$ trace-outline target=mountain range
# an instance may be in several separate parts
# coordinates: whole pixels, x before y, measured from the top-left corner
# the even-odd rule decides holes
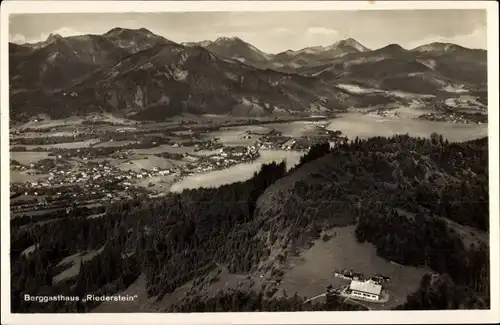
[[[182,43],[187,46],[200,46],[225,59],[234,59],[253,66],[265,69],[270,69],[288,72],[297,72],[295,69],[310,66],[319,66],[322,64],[328,63],[330,59],[338,57],[351,53],[357,53],[371,51],[355,40],[351,38],[337,42],[329,46],[322,46],[310,47],[295,51],[290,50],[276,54],[268,54],[261,51],[254,46],[236,37],[229,38],[222,37],[213,42],[209,41]]]
[[[10,94],[10,118],[21,120],[43,113],[55,118],[98,112],[109,112],[140,120],[160,120],[183,113],[202,114],[228,114],[242,116],[256,116],[324,113],[342,111],[350,107],[362,107],[391,104],[407,104],[416,100],[429,105],[447,98],[466,94],[474,96],[482,105],[486,105],[487,71],[487,56],[485,50],[470,49],[447,43],[432,43],[408,51],[395,43],[373,51],[351,38],[326,46],[311,47],[296,51],[289,50],[281,53],[269,54],[238,38],[220,38],[216,40],[181,44],[171,41],[144,28],[134,29],[115,28],[101,35],[84,35],[67,37],[51,34],[46,41],[30,44],[9,44]]]

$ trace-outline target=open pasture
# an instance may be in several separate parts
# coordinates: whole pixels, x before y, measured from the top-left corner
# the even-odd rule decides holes
[[[391,294],[391,298],[387,303],[378,305],[382,309],[388,309],[404,302],[408,294],[417,291],[421,279],[429,270],[413,267],[399,266],[376,255],[376,248],[371,244],[358,242],[354,234],[355,226],[334,228],[326,232],[331,237],[327,242],[320,238],[314,242],[312,247],[300,253],[299,257],[293,258],[290,267],[285,271],[280,288],[292,296],[296,291],[301,296],[312,297],[325,292],[326,287],[330,284],[336,287],[349,284],[349,281],[334,277],[334,270],[352,269],[356,272],[360,272],[367,276],[372,276],[378,273],[390,277],[390,281],[384,286]],[[319,260],[322,266],[318,267]]]

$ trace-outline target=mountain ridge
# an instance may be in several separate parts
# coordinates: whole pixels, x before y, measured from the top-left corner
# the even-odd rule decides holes
[[[213,41],[177,43],[155,34],[145,28],[129,29],[116,27],[101,35],[83,35],[64,37],[52,33],[44,42],[21,45],[10,43],[11,117],[26,118],[40,112],[55,116],[77,115],[100,110],[129,114],[138,118],[161,119],[185,112],[200,114],[212,113],[251,116],[303,113],[334,112],[353,106],[363,106],[372,101],[382,104],[411,102],[384,90],[396,90],[433,95],[442,94],[444,89],[462,89],[485,94],[486,76],[486,56],[484,52],[443,43],[434,43],[408,51],[395,43],[376,50],[370,50],[352,38],[339,41],[329,46],[320,46],[270,55],[237,37],[221,37]],[[378,92],[353,93],[337,85],[351,83],[382,90]],[[68,99],[66,93],[79,94]],[[109,80],[120,81],[113,85]]]

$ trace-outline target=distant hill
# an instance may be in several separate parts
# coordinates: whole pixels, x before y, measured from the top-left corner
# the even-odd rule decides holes
[[[219,57],[223,59],[233,59],[252,66],[263,68],[272,68],[271,60],[272,56],[261,51],[254,46],[237,37],[221,37],[214,41],[215,42],[209,41],[183,43],[183,45],[190,46],[201,46]]]
[[[339,58],[332,59],[328,64],[307,69],[301,73],[308,75],[313,75],[326,80],[333,80],[344,83],[351,83],[388,90],[398,90],[413,93],[449,95],[460,92],[469,92],[473,93],[484,92],[487,88],[487,60],[486,51],[468,49],[451,44],[432,43],[433,44],[411,50],[407,50],[396,44],[392,44],[374,51],[351,53]]]
[[[86,35],[66,37],[51,33],[46,41],[30,44],[18,45],[10,44],[10,75],[14,88],[26,89],[41,88],[45,90],[52,90],[69,86],[72,82],[98,69],[118,62],[127,56],[151,47],[156,44],[170,44],[171,42],[145,29],[132,30],[116,28],[102,35]]]
[[[430,43],[432,44],[422,46],[412,50],[416,55],[418,60],[422,62],[429,62],[433,69],[446,77],[459,82],[467,83],[478,88],[487,88],[487,51],[479,49],[470,49],[453,44],[447,43]]]
[[[220,38],[214,41],[178,44],[144,29],[115,28],[101,35],[84,35],[68,37],[50,35],[47,40],[32,44],[10,44],[10,73],[11,117],[20,121],[42,112],[56,118],[105,111],[137,119],[159,120],[182,113],[208,114],[227,114],[246,116],[313,114],[338,111],[351,107],[395,103],[404,104],[412,101],[393,92],[402,91],[411,94],[437,95],[444,99],[467,92],[479,98],[482,103],[486,103],[486,51],[468,49],[452,44],[434,43],[408,51],[395,43],[372,51],[353,39],[342,40],[329,46],[321,46],[274,54],[267,54],[239,38]],[[351,86],[378,89],[377,93],[370,91],[349,91]]]
[[[279,53],[273,56],[273,63],[279,68],[286,69],[286,68],[290,69],[317,66],[323,64],[328,63],[330,59],[341,57],[347,54],[354,53],[358,53],[370,51],[370,50],[352,38],[339,41],[329,46],[324,46],[310,47],[295,51],[289,50],[285,52]]]
[[[143,50],[148,49],[155,45],[168,44],[176,44],[173,42],[153,33],[145,28],[134,29],[115,28],[102,35],[116,46],[125,50],[130,54],[134,54]]]
[[[207,114],[230,114],[242,116],[257,116],[295,112],[308,112],[314,109],[332,110],[346,107],[350,104],[348,96],[344,91],[314,78],[297,75],[289,75],[270,70],[259,70],[236,61],[229,61],[221,59],[201,47],[187,47],[177,44],[157,44],[150,48],[123,58],[113,65],[104,64],[100,69],[86,64],[93,71],[80,80],[74,79],[75,83],[60,89],[53,89],[50,93],[36,92],[31,97],[13,98],[18,113],[28,113],[32,110],[33,98],[37,98],[36,105],[42,110],[52,116],[65,116],[100,111],[121,112],[132,118],[143,119],[161,119],[182,113]],[[63,68],[65,64],[55,67]]]
[[[187,46],[199,46],[203,47],[221,58],[238,60],[246,64],[267,70],[267,68],[286,72],[294,72],[298,68],[314,66],[324,63],[333,58],[341,56],[350,53],[366,52],[370,50],[355,40],[351,38],[339,41],[329,46],[320,46],[310,47],[295,51],[290,50],[275,54],[265,53],[254,46],[236,37],[229,38],[225,37],[221,37],[214,41],[189,42],[183,44]]]

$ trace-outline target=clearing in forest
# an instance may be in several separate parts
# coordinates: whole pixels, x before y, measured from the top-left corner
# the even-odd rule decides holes
[[[355,272],[363,273],[365,277],[370,277],[378,273],[390,277],[390,281],[383,286],[391,293],[391,298],[387,304],[380,304],[379,308],[388,309],[405,302],[407,295],[418,290],[421,279],[425,273],[429,271],[422,268],[395,265],[377,255],[374,245],[367,243],[359,243],[355,236],[355,226],[347,226],[349,227],[335,228],[324,233],[332,237],[327,242],[321,238],[313,242],[313,246],[301,253],[298,257],[290,259],[290,267],[284,270],[284,276],[277,295],[282,294],[284,289],[289,296],[297,293],[299,296],[309,298],[325,292],[326,287],[331,284],[334,288],[349,284],[348,280],[343,280],[334,276],[335,270],[351,269]]]

